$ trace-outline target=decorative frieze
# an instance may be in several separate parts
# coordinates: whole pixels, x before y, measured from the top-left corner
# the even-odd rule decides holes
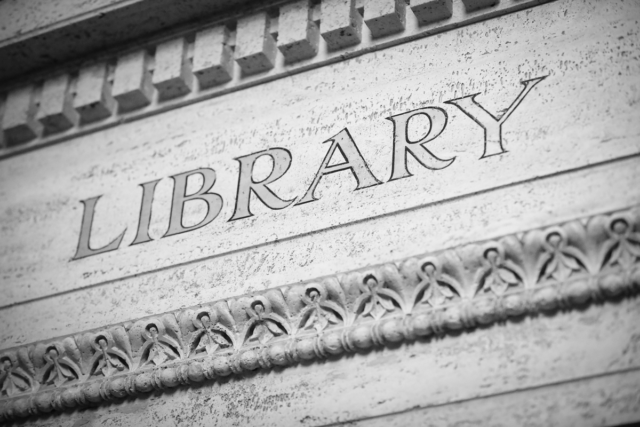
[[[156,44],[125,52],[105,61],[87,65],[63,75],[56,74],[41,81],[25,82],[24,86],[3,91],[6,105],[0,119],[4,148],[0,148],[0,158],[121,123],[223,94],[387,47],[541,4],[548,0],[412,0],[408,8],[403,0],[366,0],[361,4],[351,0],[322,0],[318,3],[305,0],[299,0],[281,5],[278,10],[260,11],[181,34]]]
[[[422,256],[241,296],[74,335],[0,351],[0,419],[7,420],[88,405],[245,372],[325,358],[401,342],[444,335],[542,312],[549,313],[636,295],[640,288],[640,208],[634,208],[454,248]]]

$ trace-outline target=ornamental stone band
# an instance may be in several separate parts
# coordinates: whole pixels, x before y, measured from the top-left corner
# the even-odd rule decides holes
[[[5,351],[0,354],[2,365],[2,415],[6,420],[84,406],[261,369],[269,369],[317,359],[338,357],[345,353],[364,351],[376,346],[392,345],[409,340],[427,341],[433,336],[440,336],[542,313],[553,313],[624,298],[636,298],[640,287],[640,209],[636,209],[577,220],[544,229],[532,230],[520,236],[513,235],[387,264],[273,289],[116,325]]]

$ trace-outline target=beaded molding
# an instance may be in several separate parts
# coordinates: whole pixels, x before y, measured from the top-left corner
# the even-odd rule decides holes
[[[6,96],[0,95],[0,159],[155,114],[361,55],[388,47],[535,6],[552,0],[412,0],[409,6],[406,0],[297,0],[273,9],[257,11],[249,15],[217,23],[212,26],[177,35],[151,46],[139,47],[113,58],[85,65],[74,71],[55,74],[4,91]]]
[[[0,357],[0,421],[99,404],[103,402],[260,369],[268,369],[407,341],[443,335],[541,312],[550,313],[637,294],[640,289],[640,207],[626,210],[449,249],[436,253],[220,301],[2,351]]]

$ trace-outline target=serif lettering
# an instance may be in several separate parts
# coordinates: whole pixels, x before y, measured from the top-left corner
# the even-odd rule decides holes
[[[251,209],[251,194],[255,195],[260,202],[272,210],[284,209],[293,204],[297,206],[318,201],[315,190],[325,175],[339,173],[352,176],[356,183],[355,191],[383,184],[371,171],[348,129],[344,129],[324,141],[327,151],[319,166],[311,183],[299,200],[285,200],[268,187],[287,173],[293,161],[292,153],[284,148],[277,147],[235,158],[239,165],[238,181],[233,213],[228,221],[237,221],[253,216]],[[446,109],[430,106],[387,117],[393,126],[393,151],[391,175],[387,181],[394,181],[412,176],[407,160],[410,156],[423,167],[432,170],[440,170],[448,167],[455,161],[455,157],[447,159],[436,156],[426,145],[440,136],[447,126],[448,118]],[[168,237],[205,227],[217,218],[223,208],[223,197],[215,191],[216,173],[212,168],[201,168],[170,176],[174,184],[168,229],[162,238]],[[507,109],[498,116],[491,113],[476,100],[478,93],[446,101],[445,104],[455,106],[484,130],[484,148],[482,158],[505,154],[502,137],[502,129],[506,122],[536,85],[547,77],[544,76],[522,81],[523,88]],[[77,249],[72,261],[116,250],[120,247],[125,234],[125,229],[108,244],[99,248],[92,248],[90,244],[92,225],[96,207],[101,195],[81,201],[84,207]],[[156,187],[160,179],[141,184],[142,198],[136,235],[130,245],[144,244],[153,240],[149,235],[152,204]],[[199,223],[187,226],[182,223],[185,203],[194,200],[205,201],[207,209],[205,216]],[[430,124],[429,129],[418,140],[410,140],[409,133],[412,117],[425,116]],[[264,156],[271,157],[273,167],[268,176],[260,181],[255,181],[253,171],[257,160]],[[187,195],[187,180],[193,175],[201,175],[202,185],[195,193]],[[338,163],[331,163],[337,151],[345,161]]]

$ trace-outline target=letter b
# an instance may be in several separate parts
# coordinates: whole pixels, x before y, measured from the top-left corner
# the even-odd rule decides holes
[[[198,229],[207,225],[217,217],[222,207],[222,198],[219,194],[208,192],[214,184],[216,179],[215,171],[209,168],[202,168],[191,171],[175,175],[171,177],[174,181],[174,188],[171,209],[169,227],[167,231],[163,237],[166,237]],[[185,203],[193,200],[203,200],[207,205],[207,212],[204,219],[197,224],[187,227],[183,226],[182,222]],[[201,175],[203,179],[202,187],[194,194],[187,196],[186,191],[187,181],[189,177],[197,174]]]

